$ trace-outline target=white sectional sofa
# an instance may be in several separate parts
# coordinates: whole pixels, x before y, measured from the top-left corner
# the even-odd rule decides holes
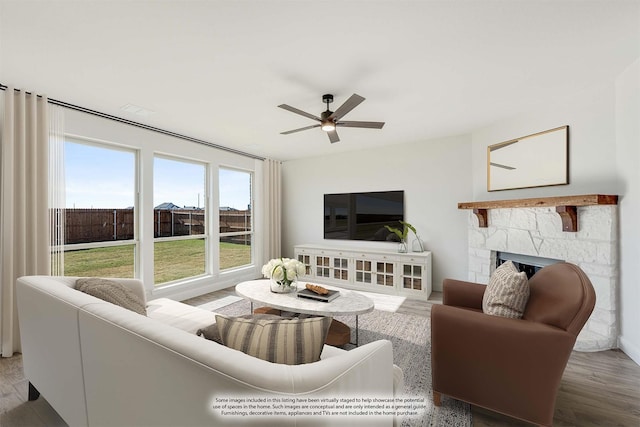
[[[39,391],[70,426],[317,426],[348,425],[391,426],[394,421],[392,416],[274,416],[232,416],[213,408],[219,398],[283,398],[286,403],[293,398],[392,398],[402,388],[402,373],[393,363],[391,343],[383,339],[348,351],[325,345],[320,361],[302,365],[280,365],[261,360],[197,336],[194,331],[215,322],[214,313],[166,299],[146,301],[146,317],[76,290],[74,277],[30,276],[17,279],[17,298],[25,377],[34,388],[33,399]],[[142,282],[132,279],[112,279],[120,282],[145,299]]]

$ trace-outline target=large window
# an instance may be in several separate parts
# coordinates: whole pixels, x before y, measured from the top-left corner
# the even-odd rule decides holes
[[[50,140],[50,171],[51,272],[57,275],[72,276],[140,278],[149,297],[181,298],[233,285],[258,276],[261,263],[262,234],[255,223],[254,197],[260,205],[262,197],[254,195],[254,187],[261,187],[262,163],[251,157],[87,115],[73,113],[65,116],[64,138]]]
[[[208,270],[207,263],[206,207],[206,165],[162,156],[154,156],[154,183],[153,187],[154,203],[154,282],[156,286],[171,282],[205,274]]]
[[[219,170],[219,208],[220,256],[219,261],[221,270],[252,264],[253,217],[252,212],[252,174],[248,172],[224,168]]]
[[[135,277],[136,265],[135,266],[137,244],[135,207],[136,181],[136,151],[93,144],[79,140],[67,140],[64,145],[64,172],[65,208],[58,208],[58,226],[64,226],[64,251],[63,256],[64,276]]]

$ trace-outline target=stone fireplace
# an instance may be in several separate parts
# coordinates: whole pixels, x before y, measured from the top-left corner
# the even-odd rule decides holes
[[[579,265],[590,279],[596,292],[596,304],[593,312],[577,339],[575,351],[599,351],[617,347],[618,324],[617,299],[619,274],[618,269],[618,217],[617,196],[601,196],[614,198],[604,204],[586,203],[582,206],[575,200],[570,200],[574,205],[564,204],[560,207],[558,198],[540,199],[521,199],[527,202],[534,200],[546,202],[534,203],[520,203],[516,200],[481,207],[483,202],[461,203],[458,208],[475,210],[469,216],[468,228],[469,254],[468,280],[486,284],[495,268],[497,252],[524,255],[531,259],[538,257],[569,262]],[[566,208],[570,208],[575,232],[567,231],[567,218],[561,213],[566,212]]]

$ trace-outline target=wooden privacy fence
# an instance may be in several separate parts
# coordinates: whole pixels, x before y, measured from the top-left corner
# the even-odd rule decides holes
[[[65,229],[65,243],[69,244],[78,243],[85,243],[116,240],[129,240],[134,238],[134,209],[62,209],[64,213]]]
[[[120,240],[130,240],[134,238],[134,209],[60,209],[60,214],[64,214],[65,222],[65,244],[98,242]],[[205,234],[205,212],[201,209],[155,209],[154,214],[154,237],[166,237]],[[220,211],[220,233],[251,231],[251,211]],[[224,239],[238,243],[246,243],[244,237],[240,238]]]
[[[204,234],[205,215],[204,210],[183,210],[174,209],[170,210],[154,210],[154,237],[163,237],[180,236],[196,234]]]

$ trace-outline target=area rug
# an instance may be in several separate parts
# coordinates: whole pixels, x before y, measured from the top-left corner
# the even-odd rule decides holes
[[[462,402],[443,396],[441,407],[435,407],[432,402],[430,340],[430,321],[426,317],[395,313],[376,309],[372,312],[359,316],[359,340],[361,345],[370,342],[381,339],[386,339],[392,342],[394,357],[394,363],[404,371],[404,395],[408,397],[424,397],[427,409],[419,415],[402,420],[402,427],[450,426],[471,427],[471,418],[469,406]],[[234,316],[250,313],[250,305],[248,301],[243,300],[215,310],[219,313]],[[355,316],[338,316],[337,319],[353,328],[355,327]],[[354,347],[347,345],[347,350]]]

